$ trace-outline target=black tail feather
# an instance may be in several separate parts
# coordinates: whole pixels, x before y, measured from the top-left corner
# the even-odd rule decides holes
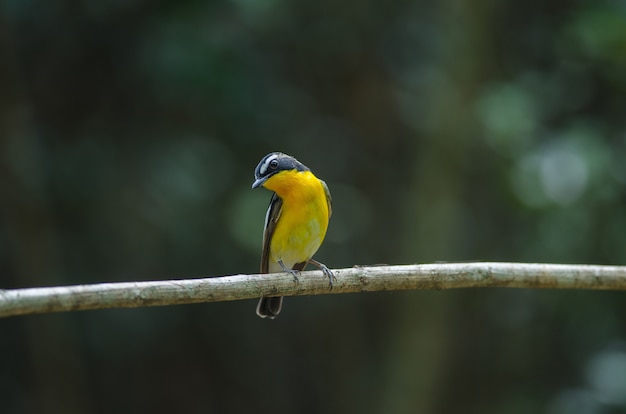
[[[259,301],[256,311],[257,315],[262,318],[266,318],[273,319],[279,314],[282,309],[283,297],[262,297]]]

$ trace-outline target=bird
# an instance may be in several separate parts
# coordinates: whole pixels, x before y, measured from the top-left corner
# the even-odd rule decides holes
[[[313,255],[317,252],[325,237],[332,212],[330,192],[325,182],[314,175],[310,169],[293,157],[280,152],[271,152],[262,158],[255,170],[252,188],[262,187],[273,192],[265,218],[260,271],[266,273],[286,272],[291,274],[297,283],[299,274],[309,263],[317,267],[329,278],[329,285],[332,290],[334,274],[326,265],[313,259]],[[278,296],[260,297],[256,312],[259,317],[273,319],[281,312],[283,297]]]

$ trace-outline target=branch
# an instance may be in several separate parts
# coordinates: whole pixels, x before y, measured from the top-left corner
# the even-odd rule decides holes
[[[0,290],[0,317],[5,317],[30,314],[112,308],[124,308],[226,301],[256,298],[262,296],[292,296],[418,289],[442,289],[488,287],[618,290],[626,290],[626,267],[614,266],[542,264],[507,263],[444,263],[436,264],[392,266],[357,267],[335,270],[336,279],[333,289],[329,290],[328,279],[318,271],[302,272],[297,284],[288,273],[240,275],[195,279],[137,282],[112,283],[5,290]]]

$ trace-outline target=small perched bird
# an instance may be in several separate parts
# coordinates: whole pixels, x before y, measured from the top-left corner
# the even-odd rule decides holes
[[[261,262],[261,273],[273,273],[283,271],[291,273],[296,281],[299,271],[303,270],[308,263],[315,265],[329,278],[331,289],[334,275],[325,265],[312,258],[322,243],[326,234],[331,213],[331,198],[329,190],[325,182],[317,178],[308,168],[293,157],[279,152],[274,152],[265,156],[259,163],[255,170],[255,180],[251,188],[262,186],[273,192],[270,202],[265,221]],[[273,319],[281,312],[283,297],[261,297],[256,312],[259,317]]]

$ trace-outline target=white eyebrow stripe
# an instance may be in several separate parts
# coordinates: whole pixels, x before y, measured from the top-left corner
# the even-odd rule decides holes
[[[259,172],[261,176],[265,175],[269,166],[270,162],[278,158],[278,155],[274,154],[266,159],[264,163],[262,164]]]

